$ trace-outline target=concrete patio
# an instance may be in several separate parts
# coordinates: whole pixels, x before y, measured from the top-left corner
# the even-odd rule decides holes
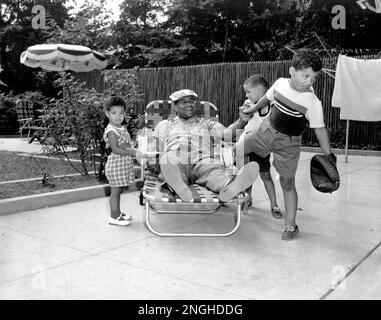
[[[302,153],[296,180],[299,197],[299,208],[297,220],[302,236],[291,242],[279,240],[284,221],[274,220],[269,212],[269,204],[261,181],[257,180],[253,189],[254,205],[242,219],[241,226],[235,234],[227,238],[160,238],[150,233],[144,225],[144,208],[138,205],[138,192],[122,194],[122,208],[135,216],[132,225],[127,228],[107,225],[108,211],[108,198],[102,198],[55,207],[13,214],[0,217],[0,299],[218,299],[381,299],[381,197],[381,157],[349,156],[349,163],[344,163],[344,156],[338,156],[338,165],[341,176],[341,188],[333,194],[318,193],[311,185],[309,174],[309,163],[312,153]],[[162,230],[180,231],[225,230],[233,224],[231,208],[226,207],[214,215],[154,215],[152,221],[156,227]],[[278,203],[284,208],[279,182],[276,180]]]

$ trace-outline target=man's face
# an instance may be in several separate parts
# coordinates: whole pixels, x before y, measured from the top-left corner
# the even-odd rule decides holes
[[[175,105],[175,110],[179,118],[188,119],[194,116],[195,112],[195,104],[196,100],[195,97],[191,96],[187,96],[178,100],[176,104]]]
[[[293,87],[296,91],[303,92],[305,92],[310,91],[310,87],[313,85],[316,80],[316,77],[321,73],[319,72],[314,72],[311,67],[298,70],[297,71],[294,67],[290,67],[291,82]]]
[[[246,94],[246,98],[250,100],[252,103],[256,103],[266,92],[265,88],[261,85],[251,86],[253,85],[248,84],[244,84],[244,90]]]

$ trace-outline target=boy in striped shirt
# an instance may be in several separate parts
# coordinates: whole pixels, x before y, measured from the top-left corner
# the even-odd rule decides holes
[[[300,147],[303,133],[308,120],[310,128],[314,130],[323,153],[336,163],[336,157],[331,151],[327,131],[324,124],[322,104],[315,94],[312,86],[322,67],[321,59],[313,50],[301,49],[294,54],[289,71],[291,78],[279,78],[261,99],[254,105],[243,110],[244,113],[253,113],[267,106],[270,101],[274,104],[269,117],[265,119],[257,130],[245,135],[244,139],[237,143],[234,150],[238,158],[253,152],[262,157],[267,157],[272,151],[274,160],[273,164],[279,175],[284,198],[286,212],[285,217],[285,226],[282,232],[281,240],[290,240],[296,237],[299,231],[296,221],[297,202],[298,198],[295,186],[295,176],[300,155]]]

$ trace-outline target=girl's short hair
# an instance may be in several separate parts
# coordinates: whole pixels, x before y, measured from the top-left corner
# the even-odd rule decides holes
[[[127,105],[126,107],[126,103],[122,97],[117,95],[111,95],[110,97],[105,100],[104,106],[104,110],[108,111],[114,106],[122,106],[126,112]]]

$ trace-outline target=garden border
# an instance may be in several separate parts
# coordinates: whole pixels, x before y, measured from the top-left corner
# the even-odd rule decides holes
[[[88,200],[101,197],[107,197],[110,193],[110,186],[106,184],[94,186],[77,188],[68,190],[63,190],[41,194],[32,195],[5,199],[0,200],[0,216],[27,211],[51,207],[82,201]],[[129,185],[127,192],[132,192],[140,190],[140,187],[142,183],[138,178],[135,182]]]

